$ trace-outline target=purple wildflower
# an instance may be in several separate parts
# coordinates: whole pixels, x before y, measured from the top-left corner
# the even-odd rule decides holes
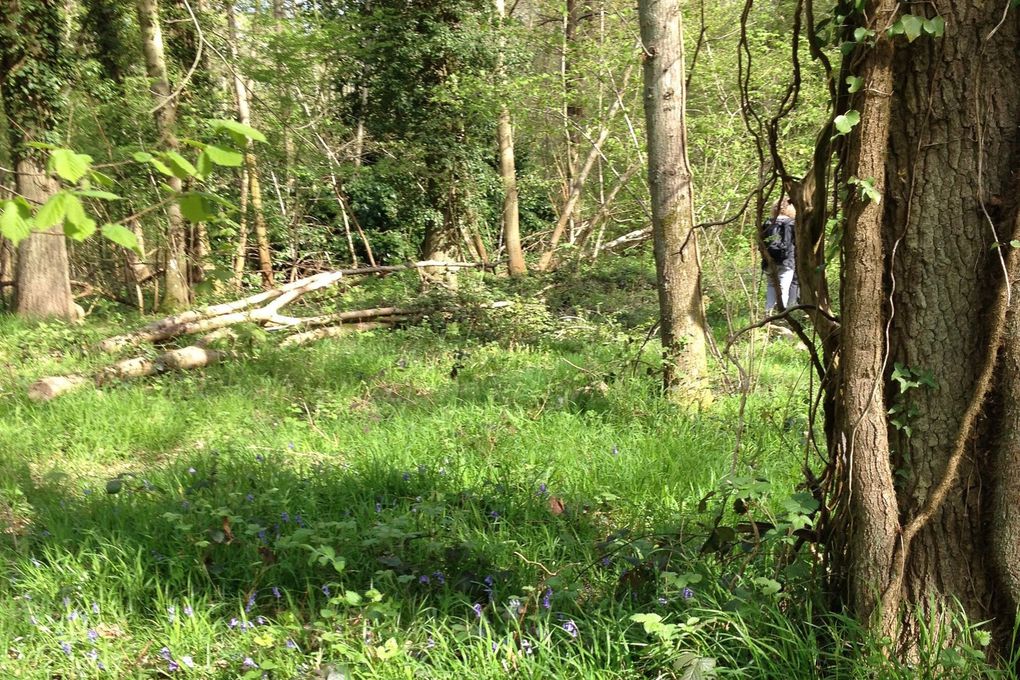
[[[89,629],[87,632],[87,637],[90,642],[94,642],[98,639],[98,635],[97,631],[93,629]]]
[[[255,623],[259,625],[265,625],[268,623],[268,619],[261,615],[260,615],[255,618]]]
[[[657,597],[657,602],[662,606],[664,606],[668,604],[668,602],[667,598],[663,597],[659,597],[658,599]]]
[[[67,620],[70,621],[76,621],[79,617],[77,610],[72,610],[67,616]]]
[[[285,524],[289,522],[289,516],[288,512],[285,511],[281,513],[281,522]]]
[[[168,647],[164,646],[159,653],[160,657],[167,661],[172,661],[173,657],[171,652]]]
[[[321,588],[322,591],[324,595],[329,596],[330,596],[330,589],[328,584],[324,584]]]
[[[250,657],[245,657],[241,667],[248,669],[257,669],[258,667],[257,663]]]
[[[185,605],[183,612],[186,616],[191,617],[193,616],[193,610],[191,606],[189,605]]]
[[[69,606],[71,601],[69,597],[65,596],[62,601],[65,608]]]
[[[612,562],[611,558],[608,556],[604,556],[600,561],[600,562],[602,566],[607,568],[611,566]]]
[[[255,604],[256,596],[255,591],[248,597],[245,609],[246,613],[251,611]]]
[[[553,592],[552,588],[547,588],[543,595],[541,604],[543,608],[547,609],[551,609],[551,599]]]
[[[168,623],[174,623],[176,616],[176,611],[174,606],[168,606],[167,609]]]
[[[286,647],[289,649],[296,649],[299,647],[298,646],[294,640],[290,639],[289,638],[286,642]]]
[[[375,505],[375,510],[377,513],[381,513],[382,509],[382,504],[378,502]]]
[[[182,657],[181,662],[184,665],[189,668],[194,668],[195,666],[194,662],[191,656],[187,655]]]
[[[179,664],[175,661],[172,660],[168,662],[168,671],[171,673],[176,672],[180,668]]]
[[[402,477],[403,481],[405,481],[405,482],[410,480],[411,476],[409,472],[403,472]]]
[[[577,638],[579,634],[578,629],[574,621],[572,619],[565,621],[562,625],[563,630],[570,634],[572,638]]]
[[[237,628],[240,624],[240,621],[235,617],[228,622],[228,628],[233,629]]]
[[[538,490],[537,495],[544,495],[548,492],[547,491],[548,488],[546,483],[541,483]]]
[[[271,587],[271,591],[274,597],[279,600],[282,597],[281,592],[279,588],[275,586]]]
[[[533,646],[530,640],[526,638],[521,638],[521,648],[526,655],[533,655]]]
[[[494,579],[492,575],[488,575],[484,577],[483,582],[490,588],[492,587],[494,583]]]
[[[72,656],[72,647],[71,643],[65,641],[60,643],[60,647],[63,652],[68,656]]]
[[[303,520],[300,514],[296,514],[294,517],[294,521],[297,526],[302,527],[303,527]]]
[[[483,613],[483,606],[479,603],[477,603],[472,606],[472,609],[475,613],[477,617],[481,618]]]
[[[521,606],[521,601],[517,598],[511,598],[508,603],[509,608],[515,612],[519,610]]]
[[[426,645],[426,648],[431,649],[435,647],[436,645],[435,641],[432,637],[428,637]]]
[[[442,571],[437,571],[433,573],[432,578],[434,579],[441,585],[445,584],[445,576]]]
[[[266,541],[266,530],[264,529],[260,529],[257,534],[257,536],[261,542],[265,543]]]
[[[99,651],[94,648],[87,652],[86,656],[93,661],[97,661],[99,653],[97,652]]]
[[[689,587],[685,587],[682,592],[682,595],[685,600],[691,599],[694,595],[694,590]]]
[[[428,575],[421,575],[419,578],[419,582],[422,584],[426,584],[426,585],[430,583],[430,579]]]
[[[91,607],[92,612],[95,614],[99,614],[100,612],[100,607],[98,603],[94,602]]]
[[[250,503],[254,502],[254,495],[250,493],[246,495],[246,501]]]

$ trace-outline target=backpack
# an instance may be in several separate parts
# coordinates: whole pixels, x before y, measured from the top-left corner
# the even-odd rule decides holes
[[[763,226],[761,235],[763,244],[769,259],[778,264],[782,264],[787,260],[790,248],[788,241],[790,234],[788,218],[768,219]]]

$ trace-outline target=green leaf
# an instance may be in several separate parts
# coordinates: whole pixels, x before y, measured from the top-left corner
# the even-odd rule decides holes
[[[860,121],[860,113],[855,110],[850,110],[845,114],[837,115],[833,122],[839,134],[842,135],[849,133]]]
[[[63,222],[66,216],[69,203],[73,201],[78,203],[80,208],[80,202],[68,192],[64,191],[60,191],[52,196],[45,204],[38,209],[35,216],[35,223],[37,228],[42,229],[46,229]]]
[[[76,221],[65,220],[64,227],[64,232],[67,237],[77,241],[83,241],[95,233],[97,227],[95,220],[84,216]]]
[[[84,154],[79,154],[69,149],[59,148],[51,151],[48,166],[49,170],[68,182],[76,183],[89,172],[93,160],[91,156]]]
[[[114,186],[115,182],[109,175],[93,169],[91,172],[91,177],[95,183],[101,186],[109,188]]]
[[[121,197],[110,192],[98,190],[79,190],[75,192],[78,197],[85,197],[111,201],[116,200],[121,200]]]
[[[864,82],[863,78],[851,75],[846,78],[846,82],[849,86],[848,91],[850,93],[855,93],[861,90],[863,86]]]
[[[876,203],[880,203],[883,195],[874,186],[873,180],[867,179],[862,179],[855,177],[850,177],[847,182],[851,185],[857,186],[860,188],[865,200]]]
[[[362,604],[363,600],[362,596],[358,592],[347,590],[344,595],[344,599],[346,603],[352,606],[358,606]]]
[[[145,152],[140,151],[132,154],[132,158],[136,161],[141,163],[145,163],[149,162],[154,158],[152,154]]]
[[[215,215],[208,208],[208,203],[201,194],[192,192],[183,195],[179,200],[181,211],[185,218],[194,223],[207,221]]]
[[[211,174],[214,168],[213,163],[208,154],[203,150],[196,159],[196,167],[201,178],[208,178]]]
[[[157,171],[166,176],[171,177],[175,175],[174,171],[165,163],[161,160],[153,157],[148,160],[148,163],[154,167]]]
[[[19,199],[0,201],[0,235],[10,240],[16,246],[22,240],[31,234],[32,226],[32,213],[31,208],[25,200]]]
[[[924,21],[924,30],[930,35],[937,38],[943,37],[945,29],[945,22],[944,18],[940,16],[935,17]]]
[[[212,162],[218,165],[228,167],[239,167],[243,162],[243,155],[236,151],[210,144],[206,146],[205,153]]]
[[[912,14],[906,14],[901,17],[900,22],[902,22],[903,30],[909,42],[912,42],[919,37],[922,31],[923,26],[922,19]]]
[[[1020,240],[1015,239],[1010,241],[1010,245],[1015,248],[1020,248]]]
[[[872,30],[868,29],[864,27],[857,27],[854,32],[854,40],[857,42],[862,42],[869,38],[873,37],[876,33]]]
[[[266,137],[260,132],[254,128],[236,121],[223,119],[214,119],[209,121],[216,132],[226,131],[242,138],[242,144],[244,139],[249,139],[261,142],[267,142]]]
[[[189,161],[179,153],[175,151],[162,152],[161,157],[170,167],[173,174],[180,179],[187,179],[191,177],[195,177],[199,174],[197,168]]]
[[[119,224],[107,223],[101,227],[101,234],[109,240],[130,250],[141,256],[144,256],[139,247],[136,235],[129,229]]]

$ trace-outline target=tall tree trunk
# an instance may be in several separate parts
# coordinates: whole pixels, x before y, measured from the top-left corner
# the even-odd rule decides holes
[[[640,35],[644,46],[644,96],[655,257],[658,280],[661,335],[664,354],[664,387],[678,394],[681,386],[701,392],[706,372],[706,332],[700,284],[701,277],[693,219],[693,197],[690,166],[687,154],[685,99],[686,95],[681,13],[678,0],[639,0]]]
[[[519,217],[519,207],[513,134],[510,113],[507,105],[503,103],[500,110],[498,125],[498,138],[500,173],[504,189],[504,196],[502,218],[503,235],[508,257],[508,269],[511,276],[525,275],[527,271],[520,240]],[[505,38],[501,35],[500,40],[499,63],[497,71],[501,82],[505,84],[504,61]],[[501,33],[505,19],[505,0],[495,0]]]
[[[1020,483],[1020,415],[1016,397],[1020,384],[1020,286],[1020,251],[1008,244],[1020,236],[1017,168],[1020,163],[1020,99],[1015,96],[1020,63],[1020,16],[986,0],[938,0],[929,13],[945,18],[945,37],[887,37],[900,3],[890,0],[874,0],[855,18],[875,33],[875,43],[853,60],[865,84],[850,104],[862,117],[850,138],[848,215],[843,244],[841,341],[834,459],[842,461],[840,499],[848,515],[834,534],[834,574],[846,580],[853,611],[895,642],[897,652],[909,658],[918,649],[920,619],[942,627],[952,645],[955,630],[946,625],[961,605],[971,622],[991,621],[1000,652],[1009,645],[1020,597],[1020,515],[1015,506]],[[863,197],[866,184],[875,190],[870,199]]]
[[[0,83],[17,191],[36,207],[42,204],[60,188],[48,175],[40,151],[29,147],[26,143],[50,141],[55,126],[62,117],[63,90],[67,81],[68,63],[64,43],[62,4],[53,0],[37,0],[30,2],[15,0],[0,0]],[[59,224],[47,230],[33,233],[19,244],[15,273],[15,309],[18,314],[35,317],[55,317],[72,320],[78,316],[71,294],[69,268],[63,225]]]
[[[239,204],[238,235],[232,265],[232,286],[236,291],[240,291],[243,285],[243,279],[247,257],[248,229],[249,177],[247,167],[242,167],[240,179]]]
[[[51,228],[34,233],[19,244],[16,271],[16,295],[15,310],[19,315],[35,317],[53,317],[74,320],[78,315],[72,298],[66,242],[62,223]],[[44,163],[31,157],[20,159],[17,165],[17,191],[33,204],[41,204],[60,189],[58,183],[46,174]]]
[[[263,202],[256,158],[252,141],[248,139],[246,147],[245,158],[255,237],[258,251],[259,266],[264,286],[268,288],[273,286],[272,260],[263,208]],[[242,75],[235,69],[233,77],[238,116],[238,121],[246,125],[250,125],[250,111],[246,86]],[[226,6],[231,55],[236,64],[239,51],[236,15],[231,3],[227,1]]]
[[[179,146],[175,133],[177,103],[171,96],[171,90],[168,78],[157,0],[137,0],[137,12],[141,33],[146,72],[150,82],[150,90],[155,105],[159,107],[153,114],[160,139],[158,143],[161,149],[177,151]],[[166,243],[163,307],[170,310],[188,307],[190,300],[190,289],[187,278],[186,248],[187,244],[187,229],[179,206],[175,201],[167,205],[168,225]],[[174,192],[181,193],[183,186],[181,180],[175,176],[165,180]]]

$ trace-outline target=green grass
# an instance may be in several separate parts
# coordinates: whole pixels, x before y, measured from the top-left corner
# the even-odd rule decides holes
[[[632,361],[641,341],[593,325],[512,347],[477,342],[449,327],[447,336],[423,329],[355,336],[291,351],[255,344],[244,356],[198,373],[162,376],[70,395],[44,405],[26,400],[25,387],[39,375],[83,369],[100,360],[84,350],[114,330],[112,323],[35,326],[0,317],[0,569],[0,675],[12,677],[320,677],[375,678],[615,678],[680,677],[712,662],[721,677],[868,677],[866,647],[849,642],[851,628],[813,615],[817,581],[808,562],[781,563],[781,540],[744,554],[701,554],[714,517],[738,494],[752,498],[757,514],[786,522],[782,501],[795,491],[803,461],[805,355],[784,342],[768,346],[760,389],[748,402],[738,478],[729,477],[739,398],[722,394],[705,411],[684,410],[659,398],[654,377]],[[666,628],[631,621],[634,614],[657,614]],[[698,508],[706,493],[727,490]]]

